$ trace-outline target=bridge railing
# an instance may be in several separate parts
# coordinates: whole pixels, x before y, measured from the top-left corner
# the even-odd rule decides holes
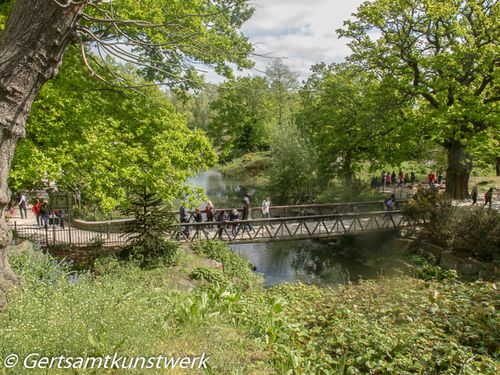
[[[292,205],[270,206],[270,217],[284,217],[305,216],[331,214],[338,214],[354,212],[379,211],[384,209],[384,204],[382,200],[372,201],[340,203],[311,204],[301,205]],[[79,229],[93,231],[98,231],[104,233],[117,233],[122,231],[126,223],[133,219],[121,219],[96,222],[77,219],[72,219],[72,226]],[[250,207],[250,219],[256,219],[263,218],[260,207]],[[396,200],[395,209],[398,209],[407,204],[408,200]],[[216,218],[220,212],[225,211],[229,214],[234,208],[216,208]],[[171,212],[174,216],[176,221],[180,222],[178,210],[177,212]],[[191,210],[187,212],[191,214],[195,212]],[[200,211],[206,215],[205,210]],[[241,207],[236,208],[241,212]]]
[[[305,216],[329,214],[338,214],[354,212],[379,211],[384,209],[384,200],[376,200],[374,201],[348,202],[346,203],[327,203],[315,204],[293,205],[284,205],[270,206],[270,217],[284,217]],[[263,218],[260,207],[250,207],[250,217],[253,219]],[[216,208],[216,214],[225,211],[228,213],[235,209],[241,210],[241,207],[234,207],[230,208]],[[408,203],[407,199],[403,200],[396,200],[395,207],[397,209],[402,207]],[[178,220],[179,212],[173,212]],[[188,213],[191,214],[195,212],[189,209]],[[201,210],[200,213],[205,213],[205,210]]]
[[[173,239],[183,242],[192,242],[200,240],[219,240],[242,243],[265,242],[296,239],[305,239],[340,236],[347,234],[355,234],[375,231],[400,229],[413,224],[404,216],[402,211],[395,211],[384,211],[338,214],[298,216],[263,219],[244,220],[219,222],[187,223],[173,225]]]

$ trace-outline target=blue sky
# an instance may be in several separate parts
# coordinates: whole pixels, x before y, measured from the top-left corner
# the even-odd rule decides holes
[[[342,61],[349,53],[346,38],[338,39],[335,30],[341,27],[344,20],[349,19],[363,0],[254,0],[250,2],[256,9],[254,16],[245,23],[242,30],[256,46],[256,53],[277,58],[282,58],[285,64],[293,71],[299,74],[300,79],[307,79],[311,65],[322,62],[329,63]],[[254,58],[256,71],[250,74],[258,74],[259,70],[263,71],[271,61],[269,58]]]

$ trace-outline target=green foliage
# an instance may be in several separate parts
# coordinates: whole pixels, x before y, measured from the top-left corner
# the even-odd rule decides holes
[[[241,68],[250,68],[253,64],[248,57],[253,48],[247,38],[238,31],[244,22],[250,18],[254,9],[244,0],[218,0],[214,1],[192,0],[178,0],[167,2],[160,0],[137,1],[133,0],[116,0],[105,3],[101,2],[85,8],[86,17],[82,17],[80,24],[92,32],[79,31],[93,42],[93,48],[99,50],[99,56],[115,53],[118,57],[127,62],[138,62],[136,71],[148,81],[166,83],[181,89],[199,88],[203,81],[199,73],[200,65],[210,66],[218,73],[228,78],[232,77],[232,64]],[[104,41],[114,40],[121,41],[110,48],[110,44],[100,43],[96,38],[96,34]],[[97,56],[89,60],[92,66],[98,67],[102,62]],[[111,76],[111,80],[123,85],[123,81]],[[109,18],[118,20],[109,28]],[[131,50],[138,58],[131,57]],[[117,50],[125,51],[121,55]]]
[[[221,241],[199,241],[191,246],[194,252],[215,260],[223,264],[223,275],[237,285],[248,288],[260,283],[262,279],[252,271],[250,267],[250,263],[229,249],[226,243]]]
[[[224,175],[237,180],[243,185],[248,186],[265,186],[267,183],[266,175],[268,168],[272,165],[271,152],[269,151],[260,151],[262,152],[248,153],[238,158],[236,158],[218,168]]]
[[[216,269],[205,267],[199,267],[191,272],[190,277],[195,280],[204,281],[211,283],[223,284],[227,283],[227,280],[223,273]]]
[[[376,75],[386,85],[395,89],[405,97],[415,99],[407,116],[413,118],[412,123],[418,127],[417,139],[431,139],[446,148],[450,157],[447,181],[447,189],[462,198],[466,189],[470,156],[465,151],[473,143],[472,151],[479,151],[477,137],[481,139],[490,138],[489,144],[493,146],[499,142],[500,126],[498,119],[498,41],[500,34],[497,25],[500,14],[500,6],[497,2],[489,0],[451,1],[431,0],[378,0],[364,3],[359,7],[354,19],[345,22],[343,29],[339,30],[340,35],[351,39],[350,46],[353,52],[349,59]],[[462,185],[456,190],[455,185]]]
[[[3,30],[6,22],[11,10],[14,3],[14,0],[4,0],[0,1],[0,34]]]
[[[155,192],[148,192],[146,188],[141,191],[135,191],[130,194],[128,207],[124,208],[123,215],[133,219],[126,223],[123,234],[127,239],[127,244],[122,251],[121,255],[126,258],[136,261],[142,266],[149,266],[174,262],[176,255],[178,244],[167,239],[172,230],[171,226],[174,221],[174,217],[170,210],[170,206],[165,204],[163,200]]]
[[[222,147],[222,160],[228,160],[248,152],[263,150],[269,148],[269,138],[271,131],[271,125],[270,104],[268,96],[269,87],[266,79],[261,77],[243,77],[230,81],[224,82],[219,86],[217,99],[211,105],[214,115],[209,126],[210,135],[215,142]]]
[[[144,186],[159,193],[162,198],[170,200],[185,191],[184,182],[189,176],[214,163],[216,157],[206,137],[198,131],[189,131],[180,115],[176,114],[167,99],[157,87],[145,88],[139,92],[123,91],[110,88],[92,78],[85,72],[77,55],[78,51],[70,49],[66,54],[60,73],[44,86],[33,105],[26,129],[27,137],[18,144],[12,166],[9,185],[14,189],[44,187],[47,182],[56,183],[59,189],[82,192],[82,201],[92,204],[98,204],[104,211],[108,211],[125,201],[129,188]],[[116,70],[125,69],[115,66]]]
[[[389,85],[380,83],[374,76],[351,63],[329,65],[319,64],[312,67],[312,74],[300,92],[301,106],[297,115],[297,123],[318,154],[319,183],[326,186],[335,176],[347,184],[352,181],[364,162],[368,160],[373,165],[384,163],[399,163],[406,158],[418,156],[425,144],[419,139],[417,143],[414,137],[419,133],[404,115],[409,102],[399,92]]]
[[[471,208],[454,206],[450,200],[439,193],[426,190],[420,190],[404,209],[406,215],[413,219],[420,220],[424,230],[422,235],[428,237],[435,243],[445,248],[470,255],[479,260],[494,261],[500,261],[500,215],[497,210],[493,210],[480,207]]]
[[[52,285],[56,284],[62,279],[66,279],[72,275],[70,264],[62,260],[58,260],[45,253],[32,247],[26,251],[10,258],[10,262],[13,269],[18,275],[22,277],[27,286],[31,287],[39,285]]]
[[[120,262],[112,258],[96,262],[97,275],[84,274],[69,280],[64,268],[54,262],[50,271],[41,278],[38,269],[44,268],[49,257],[28,259],[25,255],[9,257],[16,270],[29,281],[24,289],[10,293],[7,308],[0,313],[0,358],[14,352],[23,358],[29,353],[39,352],[49,356],[104,355],[115,352],[142,356],[163,354],[186,355],[186,346],[194,356],[206,351],[210,358],[211,372],[219,374],[239,373],[354,374],[380,373],[394,374],[434,373],[447,374],[497,374],[499,331],[497,290],[495,284],[481,281],[466,283],[448,277],[439,282],[433,276],[427,281],[403,277],[362,282],[358,285],[347,285],[332,289],[300,284],[285,284],[267,289],[258,288],[246,291],[217,283],[188,292],[179,291],[170,283],[165,269],[144,270],[131,263]],[[204,246],[197,244],[196,249],[215,258],[226,259],[228,250],[217,242]],[[34,374],[47,372],[32,370]],[[0,373],[10,373],[1,368]]]
[[[235,304],[239,297],[238,293],[222,287],[207,291],[181,292],[170,283],[166,269],[145,270],[129,262],[120,262],[113,258],[103,259],[98,262],[99,275],[79,274],[69,279],[65,269],[47,255],[39,257],[37,252],[31,260],[25,255],[9,257],[17,273],[22,275],[26,281],[33,280],[37,282],[26,282],[25,287],[10,293],[8,307],[0,313],[0,357],[4,358],[12,352],[24,358],[30,353],[41,353],[48,356],[106,356],[117,352],[122,355],[155,356],[159,354],[176,356],[199,355],[204,351],[209,357],[210,372],[220,374],[242,373],[255,368],[258,373],[268,373],[267,364],[251,363],[240,352],[261,353],[252,339],[234,329],[224,313],[231,310],[230,305]],[[19,374],[19,368],[10,371],[2,366],[0,374]],[[47,262],[54,266],[40,277],[40,268],[46,269]],[[32,374],[46,374],[47,370],[33,369]],[[123,370],[134,375],[145,370]],[[51,373],[67,373],[67,370],[52,369]]]
[[[273,197],[273,201],[279,202],[297,204],[308,202],[315,198],[317,191],[317,175],[318,171],[317,158],[311,145],[301,136],[294,123],[288,123],[280,126],[273,137],[271,153],[272,157],[272,165],[268,171],[269,185],[269,189]]]
[[[452,269],[444,270],[440,267],[430,263],[428,260],[416,255],[411,257],[411,263],[417,266],[415,270],[417,277],[424,280],[435,280],[439,281],[448,280],[453,280],[458,278],[457,270]]]
[[[467,374],[494,374],[497,370],[496,354],[499,330],[496,308],[495,296],[497,292],[494,284],[479,282],[467,284],[454,281],[432,282],[417,281],[409,278],[396,278],[387,280],[364,282],[335,289],[325,289],[312,286],[283,284],[241,300],[239,313],[242,324],[250,326],[262,342],[272,351],[275,364],[283,373],[314,374],[365,374],[372,373],[403,374],[426,373],[455,374],[460,372]]]

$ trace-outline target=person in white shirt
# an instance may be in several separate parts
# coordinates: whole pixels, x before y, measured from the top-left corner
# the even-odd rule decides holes
[[[270,218],[270,202],[269,197],[266,197],[266,199],[262,201],[261,210],[262,214],[264,218]]]
[[[21,193],[19,196],[19,206],[20,214],[21,218],[27,218],[27,212],[26,201],[26,197],[25,195]],[[24,212],[24,217],[23,215]]]
[[[266,197],[266,199],[262,201],[261,210],[261,212],[264,218],[271,218],[270,213],[270,198],[268,197]],[[273,227],[272,222],[270,226]]]

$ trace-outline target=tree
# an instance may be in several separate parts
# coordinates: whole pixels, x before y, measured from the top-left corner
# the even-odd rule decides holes
[[[500,4],[493,0],[454,0],[445,2],[438,0],[377,0],[360,5],[353,21],[346,21],[343,29],[339,30],[340,35],[351,38],[350,46],[353,52],[350,60],[360,64],[384,80],[396,85],[403,94],[415,99],[414,115],[419,118],[422,136],[433,140],[444,147],[448,154],[448,166],[446,176],[446,192],[454,198],[465,199],[468,195],[467,186],[472,165],[467,146],[471,139],[494,127],[497,138],[500,124],[498,120],[497,104],[499,99],[498,75],[499,57],[498,51]]]
[[[276,109],[276,122],[278,126],[288,121],[293,121],[292,114],[296,109],[297,99],[296,94],[299,87],[298,74],[293,72],[285,65],[281,59],[275,59],[266,69],[266,78],[268,79],[270,88],[270,95],[273,102],[273,105]]]
[[[268,172],[269,178],[269,188],[273,196],[277,202],[289,204],[301,204],[312,201],[318,192],[317,178],[316,174],[317,168],[316,156],[313,148],[306,139],[302,137],[299,131],[294,123],[288,122],[281,124],[273,135],[271,144],[272,162],[271,166]]]
[[[245,153],[269,148],[269,139],[271,127],[271,103],[269,99],[269,88],[267,80],[261,77],[244,77],[222,83],[219,87],[217,99],[211,105],[214,114],[209,127],[211,136],[218,144],[222,145],[222,158],[232,158],[240,156]]]
[[[334,176],[340,178],[347,187],[351,184],[356,172],[362,164],[368,161],[373,165],[388,162],[394,165],[411,156],[415,156],[418,148],[412,141],[416,138],[416,134],[411,135],[415,128],[406,117],[407,102],[394,88],[380,83],[374,76],[351,64],[319,64],[313,67],[311,76],[300,91],[301,105],[297,117],[298,126],[308,138],[316,151],[318,159],[318,171],[319,183],[326,186]]]
[[[94,72],[96,67],[105,66],[106,55],[114,55],[125,61],[133,62],[142,67],[141,73],[150,80],[162,83],[177,84],[184,88],[197,84],[196,63],[203,63],[214,67],[217,72],[230,76],[230,68],[225,62],[231,62],[241,66],[247,66],[251,64],[247,57],[252,48],[247,39],[237,32],[242,23],[251,16],[252,10],[245,0],[217,0],[213,1],[191,0],[168,2],[157,0],[138,2],[131,0],[103,1],[99,0],[16,0],[12,8],[2,6],[1,11],[10,11],[7,22],[0,36],[0,286],[0,295],[5,290],[4,279],[14,280],[5,258],[5,250],[10,240],[10,233],[4,219],[4,210],[9,200],[7,181],[11,163],[18,140],[24,136],[24,126],[32,104],[42,85],[56,74],[69,43],[79,43],[84,54],[86,65]],[[86,56],[85,44],[90,45],[103,59],[91,59]],[[112,84],[126,86],[129,82],[117,76]]]
[[[123,210],[124,216],[134,218],[125,224],[123,232],[127,239],[127,244],[119,254],[126,259],[131,259],[137,262],[144,267],[155,266],[159,264],[171,263],[175,260],[178,243],[166,239],[172,234],[172,224],[175,220],[171,207],[154,192],[149,192],[146,187],[138,188],[130,192],[128,204]]]
[[[79,192],[90,202],[98,201],[101,209],[106,211],[124,203],[130,190],[139,187],[153,191],[168,202],[181,195],[184,181],[190,176],[215,163],[215,155],[207,138],[198,131],[189,131],[180,115],[176,113],[165,95],[156,86],[140,88],[139,92],[108,87],[104,82],[97,82],[86,73],[75,48],[70,47],[58,75],[44,86],[34,102],[26,127],[26,137],[19,142],[12,164],[9,184],[14,191],[21,188],[47,188],[42,182],[54,184],[61,190]],[[115,66],[115,70],[130,81],[139,84],[144,83],[125,67]],[[101,75],[108,77],[109,73],[102,70]]]

